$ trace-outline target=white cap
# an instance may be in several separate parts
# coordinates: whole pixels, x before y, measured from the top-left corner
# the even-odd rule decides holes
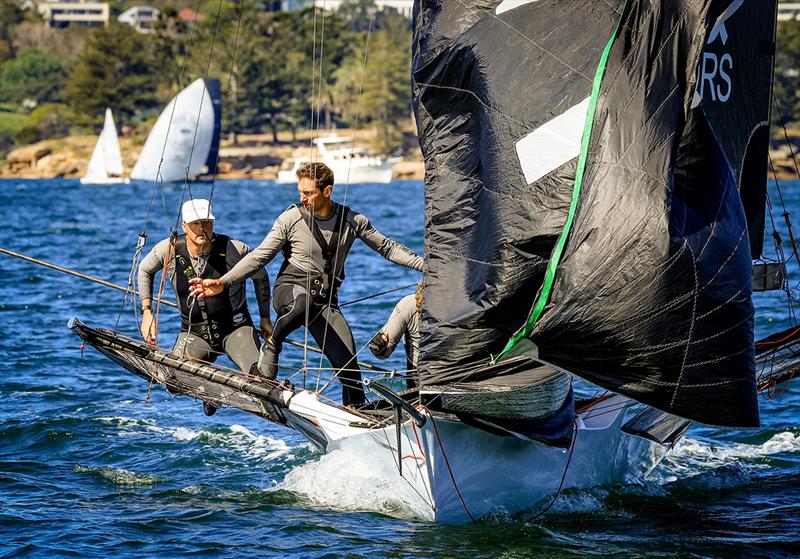
[[[183,202],[182,209],[182,219],[184,223],[189,223],[201,220],[215,220],[214,216],[211,212],[211,205],[209,200],[205,199],[194,199]]]

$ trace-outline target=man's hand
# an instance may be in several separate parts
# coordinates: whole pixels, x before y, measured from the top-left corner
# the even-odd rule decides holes
[[[155,346],[157,345],[158,331],[158,326],[154,319],[153,312],[149,309],[144,309],[142,315],[142,320],[140,328],[141,335],[146,343]]]
[[[260,334],[265,340],[269,339],[272,333],[273,329],[273,324],[270,317],[265,317],[260,319]]]
[[[190,296],[195,296],[199,299],[219,295],[224,289],[224,285],[222,281],[218,279],[211,279],[193,278],[189,280],[191,288],[190,289]]]

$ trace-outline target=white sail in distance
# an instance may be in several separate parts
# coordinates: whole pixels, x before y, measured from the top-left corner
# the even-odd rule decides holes
[[[121,177],[123,170],[122,160],[118,137],[111,110],[106,108],[104,125],[92,154],[86,174],[80,181],[85,184],[101,184],[127,182],[125,178]]]
[[[214,109],[211,97],[203,79],[198,79],[173,98],[161,113],[147,139],[137,162],[131,174],[131,178],[148,181],[179,182],[202,173],[211,147],[214,133]]]

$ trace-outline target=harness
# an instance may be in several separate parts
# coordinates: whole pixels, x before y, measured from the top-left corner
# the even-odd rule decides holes
[[[220,295],[198,300],[192,305],[189,304],[190,279],[197,277],[205,279],[218,279],[227,271],[226,254],[229,237],[222,235],[213,235],[210,253],[203,273],[199,276],[193,267],[188,249],[185,235],[180,235],[174,243],[175,257],[175,284],[178,303],[181,315],[181,330],[192,333],[202,338],[212,347],[220,346],[225,337],[239,327],[253,324],[245,300],[234,309],[227,286]]]
[[[343,265],[338,276],[335,269],[336,258],[345,222],[350,228],[349,214],[351,210],[347,207],[334,202],[334,211],[337,215],[330,241],[326,240],[316,220],[301,204],[294,204],[310,231],[323,256],[324,264],[322,273],[306,272],[289,263],[289,247],[284,247],[284,261],[276,281],[276,286],[281,283],[289,283],[305,287],[310,283],[310,295],[313,301],[318,304],[328,304],[329,298],[334,305],[338,300],[338,290],[345,277]]]

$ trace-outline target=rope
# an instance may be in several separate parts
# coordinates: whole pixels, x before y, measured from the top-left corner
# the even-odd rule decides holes
[[[370,14],[368,29],[364,49],[364,55],[361,72],[359,89],[356,102],[356,109],[352,129],[352,140],[354,143],[359,120],[360,103],[363,93],[363,88],[366,70],[368,52],[374,18],[374,10]],[[348,157],[347,174],[344,185],[344,192],[342,204],[342,212],[346,206],[350,176],[353,159]],[[339,261],[341,242],[339,242],[336,248],[332,270],[334,276],[338,275]],[[323,353],[326,345],[329,326],[327,323],[323,334],[323,341],[322,345]],[[337,233],[337,238],[340,238],[345,225],[345,220],[341,220],[341,224]],[[333,288],[330,288],[329,299],[328,306],[332,305],[333,299]],[[340,308],[354,303],[359,301],[353,301],[340,305]],[[317,389],[319,389],[320,377],[318,374],[317,383]],[[320,358],[319,366],[322,367],[322,358]],[[397,291],[395,290],[386,291],[388,292]]]
[[[475,523],[476,521],[469,509],[458,486],[450,464],[446,454],[436,422],[429,410],[423,406],[423,408],[428,412],[435,431],[438,443],[455,490],[464,509],[471,522]]]
[[[374,298],[387,294],[405,289],[416,286],[418,282],[414,282],[409,284],[387,290],[343,303],[339,304],[339,307],[349,306],[360,302]]]
[[[571,461],[574,452],[578,431],[577,418],[574,422],[573,434],[566,463],[564,469],[559,485],[552,499],[545,508],[530,519],[530,521],[536,520],[548,512],[553,506],[560,495],[564,485],[565,480]]]
[[[241,1],[239,4],[239,9],[236,28],[233,52],[232,53],[230,69],[226,88],[230,96],[231,92],[231,85],[233,81],[233,74],[236,62],[236,58],[238,47],[238,42],[240,31],[242,18],[245,2]],[[218,174],[218,169],[220,157],[220,151],[218,150],[216,159],[214,163],[214,167],[212,175],[212,183],[209,197],[209,201],[212,202],[214,197],[216,182]],[[220,137],[222,134],[222,123],[220,123]]]

